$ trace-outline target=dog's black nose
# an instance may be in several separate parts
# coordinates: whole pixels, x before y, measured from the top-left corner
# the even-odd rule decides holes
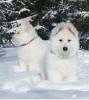
[[[67,47],[63,47],[63,51],[67,51],[69,49]]]

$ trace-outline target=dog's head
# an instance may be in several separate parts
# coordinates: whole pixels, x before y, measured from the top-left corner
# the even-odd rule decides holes
[[[33,35],[37,35],[35,34],[36,32],[32,25],[30,24],[28,19],[23,19],[21,20],[21,24],[16,30],[16,32],[13,36],[14,41],[15,40],[20,44],[26,43],[27,42],[35,36]]]
[[[76,54],[79,48],[79,47],[78,32],[74,26],[70,23],[61,23],[59,24],[52,30],[52,34],[50,38],[51,44],[50,42],[50,47],[53,51],[55,54],[66,57],[66,56],[69,57],[67,56],[72,56]]]

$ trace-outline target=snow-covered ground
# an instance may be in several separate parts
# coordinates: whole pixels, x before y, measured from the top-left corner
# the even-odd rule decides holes
[[[18,47],[9,47],[1,49],[0,50],[0,99],[36,99],[34,98],[41,99],[76,99],[74,98],[81,99],[89,99],[89,51],[84,51],[86,50],[79,51],[80,64],[79,73],[79,81],[77,82],[64,82],[57,84],[47,81],[40,81],[40,71],[17,72],[16,73],[14,69],[16,65],[17,67],[18,65],[17,48]]]

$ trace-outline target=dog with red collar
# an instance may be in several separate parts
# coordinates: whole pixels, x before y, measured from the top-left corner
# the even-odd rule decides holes
[[[32,25],[30,24],[28,19],[22,19],[21,22],[21,26],[19,26],[16,30],[16,32],[13,36],[13,40],[17,41],[19,46],[18,47],[18,51],[19,63],[19,67],[16,69],[20,72],[31,70],[39,70],[40,68],[40,63],[44,55],[47,48],[47,46],[46,42],[39,37],[36,32]]]

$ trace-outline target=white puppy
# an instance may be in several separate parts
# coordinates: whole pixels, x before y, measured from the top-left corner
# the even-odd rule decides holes
[[[21,71],[34,70],[39,70],[40,68],[40,66],[39,66],[42,59],[45,53],[47,46],[46,42],[39,37],[36,32],[32,25],[30,24],[28,19],[22,19],[21,22],[21,26],[18,27],[17,30],[16,34],[13,35],[13,39],[17,41],[18,41],[19,46],[19,50],[18,54],[19,58],[19,70],[17,71],[23,72]]]
[[[79,68],[78,62],[79,64],[78,60],[78,56],[79,44],[78,33],[75,27],[70,23],[63,23],[65,22],[58,24],[52,31],[52,33],[50,39],[50,44],[49,48],[46,53],[45,58],[44,56],[43,62],[41,66],[41,79],[44,80],[48,80],[53,82],[58,83],[62,81],[73,81],[77,80],[78,66]]]

